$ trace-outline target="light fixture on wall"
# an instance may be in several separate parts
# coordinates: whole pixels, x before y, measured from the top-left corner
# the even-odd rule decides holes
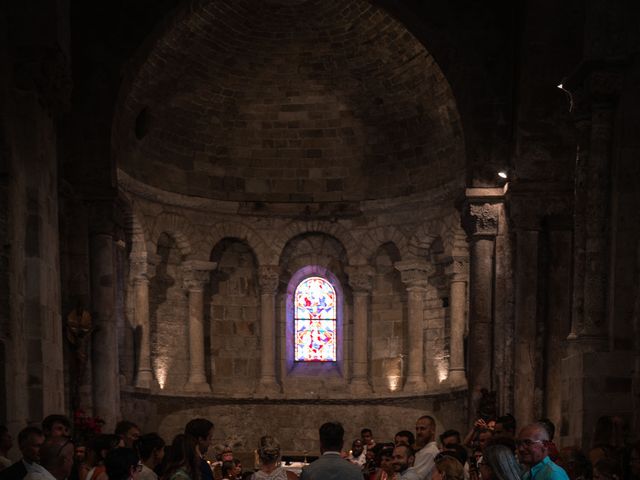
[[[504,169],[499,171],[498,172],[498,176],[503,179],[508,179],[508,173],[506,169]]]

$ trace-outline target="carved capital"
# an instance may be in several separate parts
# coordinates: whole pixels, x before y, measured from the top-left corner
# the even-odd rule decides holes
[[[372,288],[372,279],[375,271],[370,265],[360,265],[358,266],[349,266],[345,268],[345,270],[349,278],[349,284],[355,292],[369,292]]]
[[[450,282],[464,282],[468,281],[469,273],[469,262],[468,257],[454,257],[451,263],[445,268],[445,272],[450,278]]]
[[[413,260],[409,260],[397,262],[393,265],[401,274],[401,281],[406,284],[408,289],[417,287],[425,289],[428,283],[428,278],[434,273],[435,269],[432,265],[423,260],[417,259]]]
[[[217,264],[218,263],[198,260],[190,260],[182,263],[183,277],[183,288],[190,290],[199,290],[203,288],[205,284],[209,282],[210,272],[216,268]]]
[[[280,271],[278,266],[269,265],[259,266],[259,277],[258,279],[261,293],[266,294],[275,294],[277,291],[279,283]]]
[[[463,217],[463,226],[465,230],[470,237],[481,236],[496,236],[498,232],[500,205],[495,203],[483,202],[485,203],[467,202],[465,214]]]

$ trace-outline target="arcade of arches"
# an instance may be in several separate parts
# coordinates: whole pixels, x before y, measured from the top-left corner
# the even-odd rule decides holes
[[[441,425],[465,431],[488,390],[499,414],[513,413],[521,424],[547,416],[559,426],[559,444],[587,444],[598,416],[621,415],[636,432],[640,430],[640,257],[640,172],[639,7],[633,2],[536,1],[444,2],[365,0],[139,0],[121,3],[74,1],[45,3],[35,10],[19,0],[1,4],[0,13],[0,418],[14,432],[48,414],[82,409],[106,419],[108,429],[124,417],[170,438],[194,415],[213,419],[219,439],[244,431],[247,450],[267,431],[280,438],[285,450],[316,450],[316,426],[328,419],[342,420],[352,431],[368,425],[385,438],[423,414],[432,414]],[[335,290],[335,362],[295,362],[294,292],[300,282],[313,275],[327,280]]]

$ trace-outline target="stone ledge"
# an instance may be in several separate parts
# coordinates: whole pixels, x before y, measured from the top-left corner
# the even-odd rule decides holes
[[[337,405],[380,405],[401,403],[424,399],[444,401],[466,398],[468,390],[466,386],[457,387],[425,394],[416,394],[412,393],[406,394],[400,393],[392,396],[369,394],[369,398],[354,398],[345,393],[345,397],[319,398],[288,397],[282,394],[271,397],[258,397],[252,396],[234,397],[199,393],[195,394],[187,393],[179,394],[175,392],[167,393],[155,392],[151,393],[147,390],[129,386],[122,386],[121,394],[137,398],[149,400],[157,399],[161,401],[178,401],[186,406],[203,405],[248,404],[314,404]]]

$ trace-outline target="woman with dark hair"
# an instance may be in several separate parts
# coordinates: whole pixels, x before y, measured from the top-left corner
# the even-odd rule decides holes
[[[124,448],[122,447],[109,451],[104,462],[107,476],[109,480],[136,480],[138,474],[141,470],[142,465],[139,461],[138,456],[134,450],[130,448]]]
[[[280,446],[277,440],[270,436],[263,436],[260,440],[260,444],[257,452],[260,463],[260,469],[254,473],[251,480],[297,480],[298,476],[294,473],[286,470],[279,465],[280,455]]]
[[[174,437],[172,444],[166,455],[166,465],[165,470],[162,476],[162,480],[200,480],[201,476],[200,471],[200,464],[201,456],[199,451],[197,439],[191,435],[179,434]]]
[[[140,457],[143,466],[138,480],[158,480],[158,477],[154,470],[163,461],[165,442],[157,433],[149,433],[139,437],[135,443],[135,447]]]
[[[505,445],[496,443],[488,445],[484,450],[481,460],[478,465],[482,480],[520,480],[522,471],[512,449]]]
[[[104,463],[106,457],[110,451],[123,446],[121,438],[119,436],[112,434],[100,434],[92,439],[89,444],[88,460],[91,467],[83,480],[109,480],[106,471]]]

